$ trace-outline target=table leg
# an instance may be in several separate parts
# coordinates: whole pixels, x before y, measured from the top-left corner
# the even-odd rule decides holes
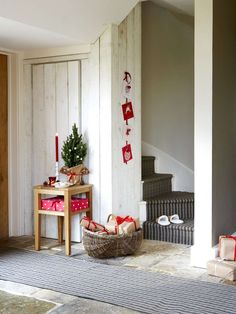
[[[63,242],[63,228],[64,218],[63,216],[59,216],[57,217],[58,221],[58,240],[60,244]]]
[[[65,227],[65,253],[66,255],[70,255],[71,253],[71,211],[70,207],[71,201],[71,196],[67,191],[64,195],[64,215]]]
[[[87,197],[89,201],[89,205],[90,211],[87,213],[89,218],[92,219],[93,213],[92,204],[93,206],[92,193],[92,187],[88,190],[90,191],[86,193],[86,197]]]
[[[35,231],[34,229],[35,235],[35,250],[39,251],[40,250],[40,246],[41,230],[41,216],[38,211],[41,205],[41,194],[36,191],[35,190],[34,201],[34,225]]]

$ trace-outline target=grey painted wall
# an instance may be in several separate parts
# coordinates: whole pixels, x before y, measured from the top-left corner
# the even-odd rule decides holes
[[[213,240],[213,245],[218,242],[218,235],[236,231],[236,78],[236,0],[230,0],[225,1],[219,0],[214,0],[213,12],[214,16],[213,21],[213,157],[212,208],[213,226],[212,224]]]
[[[194,169],[194,82],[193,78],[194,72],[194,47],[193,18],[182,15],[178,15],[159,7],[150,1],[142,3],[142,140],[165,152],[189,168]]]

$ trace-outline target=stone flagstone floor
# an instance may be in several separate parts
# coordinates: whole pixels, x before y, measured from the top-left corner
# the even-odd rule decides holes
[[[103,313],[119,313],[123,314],[138,313],[127,309],[104,303],[75,297],[52,291],[10,282],[0,281],[0,313],[8,314],[29,313],[39,314],[50,313],[63,313],[67,314],[80,313],[98,314]],[[195,268],[190,266],[190,246],[169,243],[157,241],[144,240],[141,249],[133,256],[121,257],[101,260],[92,258],[87,255],[83,247],[82,243],[74,243],[72,246],[72,254],[73,258],[97,263],[101,263],[123,267],[130,267],[153,272],[160,272],[174,276],[222,283],[236,285],[236,282],[225,281],[219,278],[208,276],[205,269]],[[58,245],[57,240],[43,238],[41,245],[41,254],[64,254],[64,245]],[[6,246],[27,250],[34,250],[34,241],[33,237],[23,236],[25,237],[18,237],[10,238]]]

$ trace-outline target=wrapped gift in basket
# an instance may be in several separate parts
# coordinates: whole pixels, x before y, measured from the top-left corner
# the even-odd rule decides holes
[[[108,217],[107,224],[104,226],[95,222],[91,220],[87,217],[82,218],[81,225],[84,226],[83,235],[83,245],[89,256],[97,258],[106,258],[122,256],[134,254],[140,247],[142,243],[143,237],[143,232],[139,225],[139,220],[130,216],[122,217],[113,215]],[[128,224],[134,225],[134,227],[127,228]],[[116,227],[112,228],[109,231],[108,225]],[[121,227],[122,223],[124,228]]]

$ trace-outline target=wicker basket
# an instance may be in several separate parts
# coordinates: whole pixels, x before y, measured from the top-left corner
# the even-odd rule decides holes
[[[84,247],[88,254],[90,256],[98,258],[106,258],[130,255],[139,249],[142,243],[143,233],[142,229],[137,230],[139,231],[134,232],[130,235],[112,235],[96,234],[84,228],[83,235],[83,243]]]

